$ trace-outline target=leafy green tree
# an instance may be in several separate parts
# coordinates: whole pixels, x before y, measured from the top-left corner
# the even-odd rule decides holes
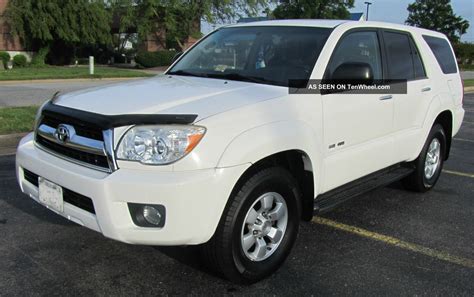
[[[11,24],[14,33],[16,33],[27,47],[35,49],[48,48],[61,50],[66,54],[71,54],[78,45],[109,44],[111,39],[110,30],[110,13],[106,8],[106,0],[11,0],[8,5],[6,12],[7,21]]]
[[[268,6],[269,0],[111,0],[111,5],[113,8],[114,14],[120,18],[120,23],[121,31],[126,31],[135,27],[140,39],[145,39],[151,34],[157,34],[156,38],[161,41],[163,47],[166,47],[166,43],[175,41],[179,44],[184,41],[189,36],[199,37],[200,31],[200,21],[204,20],[210,23],[215,23],[236,18],[243,15],[255,15],[259,13]],[[167,38],[163,38],[159,33],[165,31]]]
[[[463,34],[465,34],[469,26],[469,22],[461,17],[456,15],[453,11],[450,0],[417,0],[408,6],[409,15],[406,21],[406,24],[424,28],[441,32],[447,35],[450,40],[454,42],[458,42]]]
[[[288,0],[280,3],[273,12],[274,18],[279,19],[347,19],[350,15],[349,9],[354,7],[354,0],[300,0],[296,1]]]

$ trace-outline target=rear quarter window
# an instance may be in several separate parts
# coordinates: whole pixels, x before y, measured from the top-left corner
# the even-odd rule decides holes
[[[426,41],[435,56],[437,61],[441,68],[444,74],[448,74],[457,73],[457,69],[456,62],[454,55],[448,42],[446,39],[423,35],[424,40]]]

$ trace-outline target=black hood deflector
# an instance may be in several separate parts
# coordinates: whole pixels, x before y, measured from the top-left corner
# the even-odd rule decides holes
[[[94,126],[103,130],[110,129],[116,127],[134,125],[139,125],[180,124],[185,125],[193,123],[196,119],[198,115],[190,114],[135,114],[113,115],[105,115],[79,110],[57,105],[49,101],[43,108],[42,115],[48,115],[64,121],[71,124],[84,125],[86,122],[88,126]]]

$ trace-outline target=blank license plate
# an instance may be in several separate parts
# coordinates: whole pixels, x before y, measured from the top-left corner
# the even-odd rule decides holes
[[[63,192],[62,187],[39,176],[39,198],[40,202],[54,210],[59,212],[63,212],[64,208],[63,207]]]

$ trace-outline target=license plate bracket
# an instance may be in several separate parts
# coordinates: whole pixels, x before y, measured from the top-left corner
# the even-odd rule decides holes
[[[62,187],[56,184],[41,177],[38,178],[39,190],[39,200],[41,203],[54,210],[62,213],[64,210],[63,191]]]

